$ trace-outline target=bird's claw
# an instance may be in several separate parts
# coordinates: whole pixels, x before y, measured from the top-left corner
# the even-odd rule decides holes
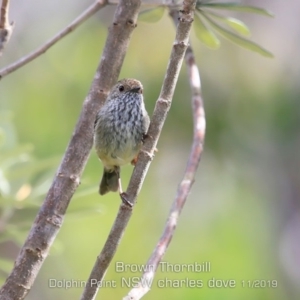
[[[146,133],[143,133],[142,138],[142,143],[144,144],[146,139],[149,138],[151,138],[151,136]]]
[[[133,207],[133,204],[129,201],[127,199],[128,196],[126,192],[122,192],[121,194],[120,192],[120,196],[123,203],[131,208]]]

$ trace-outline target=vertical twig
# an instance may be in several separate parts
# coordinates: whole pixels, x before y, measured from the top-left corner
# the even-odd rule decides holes
[[[192,24],[196,0],[184,0],[181,15],[177,29],[175,41],[173,45],[171,54],[161,92],[156,104],[148,132],[149,137],[146,141],[139,155],[138,160],[130,180],[128,188],[126,192],[128,196],[127,200],[134,205],[138,194],[140,190],[150,164],[159,137],[168,112],[170,108],[172,99],[180,70],[188,44],[189,35]],[[122,203],[114,224],[103,248],[95,263],[82,296],[81,300],[95,299],[98,290],[104,277],[106,271],[115,253],[132,213],[132,208]]]
[[[149,291],[155,275],[155,273],[165,253],[172,238],[177,225],[179,216],[191,189],[200,160],[203,149],[205,134],[205,115],[201,93],[201,87],[199,71],[195,61],[194,55],[191,47],[189,46],[186,52],[185,57],[192,94],[192,103],[194,126],[193,142],[186,168],[184,176],[178,188],[177,193],[170,211],[168,219],[165,226],[164,231],[145,267],[145,271],[142,276],[139,285],[131,290],[123,300],[136,300],[140,299]],[[178,12],[171,9],[170,14],[174,20],[175,24],[177,24]]]
[[[5,46],[8,42],[12,34],[14,22],[9,23],[9,16],[8,18],[9,11],[9,4],[10,0],[2,0],[2,2],[0,12],[0,57],[2,54],[2,52]]]
[[[82,110],[78,121],[62,161],[44,202],[37,216],[26,240],[17,258],[13,269],[0,291],[0,299],[11,300],[17,300],[24,299],[28,293],[44,261],[48,254],[49,249],[62,225],[65,213],[72,196],[80,182],[80,177],[89,155],[92,146],[93,136],[93,125],[96,114],[104,102],[111,87],[117,80],[128,47],[131,34],[135,26],[140,5],[140,0],[121,0],[116,10],[113,23],[110,27],[102,57],[93,80],[89,93],[84,101]]]

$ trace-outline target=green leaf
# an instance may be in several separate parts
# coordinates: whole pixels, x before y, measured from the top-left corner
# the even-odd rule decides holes
[[[238,3],[237,3],[231,2],[233,3],[208,3],[200,4],[202,3],[197,4],[197,8],[207,7],[208,8],[213,8],[231,10],[243,12],[259,14],[271,17],[274,17],[274,14],[271,12],[264,9],[252,6],[245,6]]]
[[[204,44],[210,48],[215,49],[216,49],[220,46],[220,42],[213,32],[208,29],[199,16],[195,14],[194,17],[195,27],[194,25],[195,31],[195,33],[198,39],[204,43]]]
[[[273,57],[273,54],[268,51],[257,44],[242,37],[238,36],[238,35],[223,28],[206,15],[203,12],[203,15],[214,29],[221,35],[236,44],[242,47],[260,54],[267,57]]]
[[[246,36],[250,36],[250,31],[246,24],[239,20],[234,18],[229,17],[225,17],[211,12],[206,12],[206,14],[208,14],[213,17],[223,22],[233,29],[237,32],[241,34]]]
[[[144,11],[139,14],[139,20],[141,21],[148,22],[152,23],[157,22],[162,18],[165,10],[165,6],[160,6],[154,9],[149,9]]]
[[[235,30],[239,33],[246,36],[250,36],[250,31],[248,27],[241,21],[237,19],[233,18],[228,18],[227,17],[226,22],[231,28]]]

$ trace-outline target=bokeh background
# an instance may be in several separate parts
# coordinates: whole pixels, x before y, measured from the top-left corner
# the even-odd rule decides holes
[[[200,70],[207,118],[207,131],[205,149],[195,183],[182,214],[175,235],[163,260],[173,265],[209,262],[211,266],[210,272],[166,272],[158,271],[150,292],[145,299],[277,299],[299,299],[300,265],[300,165],[299,154],[300,142],[299,29],[300,1],[250,0],[241,2],[251,5],[262,6],[275,13],[274,19],[252,14],[227,13],[242,19],[251,29],[252,39],[272,52],[276,58],[270,59],[238,47],[223,39],[220,50],[209,50],[198,41],[193,31],[191,40]],[[106,7],[39,58],[0,81],[0,282],[3,283],[28,232],[70,138],[80,112],[83,100],[88,91],[104,45],[108,27],[115,7]],[[150,168],[131,220],[106,277],[107,281],[116,280],[118,288],[102,288],[97,299],[121,299],[130,289],[121,285],[122,279],[140,276],[140,272],[116,272],[116,262],[122,262],[136,266],[145,264],[160,236],[179,182],[183,175],[192,140],[192,125],[189,84],[183,66],[170,111],[158,145],[159,150]],[[49,288],[49,279],[86,280],[114,221],[120,202],[116,193],[101,198],[97,193],[102,167],[93,150],[82,177],[82,182],[71,202],[63,225],[27,299],[79,299],[82,288]],[[0,68],[8,65],[43,43],[82,12],[92,1],[12,1],[10,17],[16,24],[12,38],[0,60]],[[120,77],[134,77],[143,81],[147,110],[152,112],[162,84],[175,32],[171,21],[166,13],[158,23],[139,23],[134,33]],[[158,288],[158,279],[174,280],[203,280],[203,288],[174,287]],[[208,288],[207,283],[211,278],[236,281],[236,288]],[[123,185],[128,183],[132,169],[129,165],[122,170]],[[253,288],[248,286],[248,281],[259,280],[260,284]],[[267,287],[272,279],[277,283],[277,287]]]

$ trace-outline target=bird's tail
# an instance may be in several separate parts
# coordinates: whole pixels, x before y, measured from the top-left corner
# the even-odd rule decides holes
[[[104,168],[102,179],[100,183],[99,190],[100,195],[103,195],[109,192],[109,191],[116,192],[118,191],[119,185],[118,181],[120,176],[120,167],[116,167],[112,170],[108,170]]]

